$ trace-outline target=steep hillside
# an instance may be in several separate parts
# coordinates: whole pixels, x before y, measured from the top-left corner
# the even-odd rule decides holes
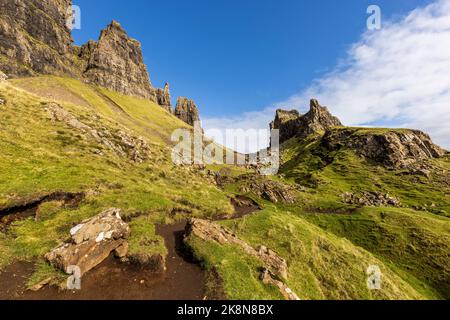
[[[346,127],[315,99],[311,100],[309,112],[303,115],[296,111],[278,110],[270,128],[280,130],[281,166],[277,176],[260,175],[262,165],[174,164],[172,133],[179,128],[202,133],[192,127],[200,118],[198,107],[191,99],[179,97],[173,109],[168,83],[162,90],[152,87],[139,42],[129,37],[119,23],[114,21],[102,31],[99,38],[80,47],[74,46],[66,22],[72,0],[13,0],[0,3],[0,299],[285,299],[450,299],[450,154],[435,144],[427,134],[416,130]],[[83,284],[79,291],[69,291],[68,274],[74,274],[74,266],[79,268]]]
[[[40,206],[36,217],[24,220],[20,218],[11,225],[4,225],[7,231],[0,234],[2,252],[0,265],[4,266],[15,259],[33,259],[41,256],[63,239],[73,224],[110,207],[119,207],[132,216],[146,215],[153,222],[168,222],[187,212],[195,216],[208,216],[230,213],[232,209],[227,196],[192,169],[175,166],[171,163],[169,142],[171,130],[185,126],[182,122],[158,106],[146,100],[125,96],[87,85],[72,79],[49,77],[16,80],[12,82],[23,87],[32,86],[35,94],[29,93],[6,81],[0,84],[0,96],[7,102],[0,106],[2,115],[0,123],[2,129],[0,133],[1,166],[0,179],[0,203],[2,218],[8,213],[47,198],[51,200],[58,193],[83,194],[81,202],[74,207],[62,205],[60,199],[45,204],[42,213]],[[43,96],[58,95],[56,100],[39,97],[38,93]]]

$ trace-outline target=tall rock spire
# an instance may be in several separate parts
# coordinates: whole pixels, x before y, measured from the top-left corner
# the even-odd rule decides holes
[[[114,21],[102,31],[98,43],[90,42],[81,48],[82,53],[88,51],[88,60],[87,67],[83,75],[89,82],[93,83],[118,92],[125,94],[138,96],[150,99],[156,102],[155,90],[152,87],[146,65],[144,63],[141,48],[141,44],[137,41],[130,38],[117,21]],[[86,46],[90,47],[87,50]]]
[[[175,116],[179,118],[179,119],[192,126],[194,126],[194,123],[200,121],[199,112],[197,107],[194,101],[186,98],[184,97],[179,97],[177,101],[177,104],[175,110]]]

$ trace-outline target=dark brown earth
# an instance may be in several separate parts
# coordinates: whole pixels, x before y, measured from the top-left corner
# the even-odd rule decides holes
[[[12,222],[23,220],[30,217],[35,217],[37,210],[42,203],[53,201],[63,201],[65,206],[71,208],[77,207],[81,201],[85,198],[85,193],[80,193],[56,192],[44,196],[35,198],[13,206],[2,208],[0,208],[0,231],[4,231]]]
[[[171,225],[157,227],[157,233],[164,237],[168,251],[167,262],[167,270],[165,274],[155,274],[139,267],[121,263],[111,255],[108,259],[85,275],[81,281],[81,291],[61,291],[54,287],[46,287],[37,292],[25,291],[25,283],[32,273],[34,268],[33,263],[17,262],[7,267],[0,275],[0,299],[20,300],[24,299],[35,300],[200,300],[204,298],[205,288],[205,272],[196,264],[192,260],[184,248],[183,241],[185,222]]]

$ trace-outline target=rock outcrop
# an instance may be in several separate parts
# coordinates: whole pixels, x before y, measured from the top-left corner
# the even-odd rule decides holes
[[[301,115],[297,110],[285,111],[287,110],[277,109],[274,121],[269,125],[271,130],[279,129],[280,143],[288,140],[296,135],[298,130],[298,121]]]
[[[310,108],[309,112],[302,116],[297,110],[286,111],[281,109],[277,110],[275,120],[270,125],[271,129],[278,129],[280,132],[280,144],[296,136],[302,137],[306,137],[311,134],[318,133],[324,133],[325,131],[334,127],[342,126],[340,120],[331,114],[326,107],[321,106],[315,98],[310,101]]]
[[[71,32],[66,23],[69,17],[72,0],[1,0],[0,5],[0,67],[8,76],[16,76],[33,75],[37,73],[48,74],[63,74],[74,75],[79,73],[72,58],[73,52]]]
[[[418,130],[398,129],[376,129],[354,128],[340,128],[342,129],[330,130],[324,135],[321,143],[324,148],[330,151],[336,151],[342,148],[348,148],[354,150],[357,154],[370,160],[388,167],[397,168],[406,168],[424,160],[441,157],[445,155],[446,151],[433,143],[430,137],[426,134]]]
[[[177,101],[176,107],[174,112],[175,116],[179,118],[179,119],[192,126],[194,126],[194,123],[200,121],[199,112],[197,107],[194,101],[186,98],[184,97],[179,97]]]
[[[239,247],[247,254],[258,258],[264,266],[264,270],[261,274],[260,280],[267,284],[272,284],[276,286],[280,289],[280,293],[287,299],[292,300],[299,300],[298,296],[281,281],[287,279],[288,275],[288,269],[286,260],[281,257],[275,252],[265,246],[261,246],[256,249],[251,246],[247,243],[239,238],[229,230],[213,222],[199,219],[190,219],[186,227],[186,240],[193,236],[201,239],[205,241],[212,241],[222,245],[235,245]]]
[[[365,206],[374,206],[372,207],[387,206],[400,207],[401,205],[400,201],[396,198],[386,193],[374,192],[363,192],[356,194],[348,192],[341,195],[342,201],[345,203],[358,205]]]
[[[72,267],[78,267],[80,271],[81,276],[99,264],[109,256],[111,252],[117,249],[123,248],[130,234],[130,230],[127,224],[120,217],[121,210],[113,208],[103,212],[99,215],[84,221],[70,230],[71,237],[70,242],[61,245],[45,255],[46,260],[55,267],[62,270],[69,274]]]
[[[270,201],[273,203],[278,203],[291,204],[295,202],[296,196],[295,198],[294,188],[278,182],[268,179],[263,179],[259,177],[253,176],[245,176],[240,178],[240,183],[241,185],[239,191],[243,193],[247,193],[251,192],[259,197]]]
[[[170,94],[169,85],[167,82],[164,87],[164,89],[158,88],[156,90],[156,95],[157,103],[166,110],[170,113],[174,112],[171,105],[171,98]]]
[[[138,96],[150,99],[156,102],[155,90],[152,88],[148,72],[142,56],[141,45],[138,41],[130,38],[117,21],[113,21],[109,26],[102,31],[97,43],[93,42],[89,42],[81,48],[80,57],[88,58],[86,69],[82,75],[90,82],[120,93]]]

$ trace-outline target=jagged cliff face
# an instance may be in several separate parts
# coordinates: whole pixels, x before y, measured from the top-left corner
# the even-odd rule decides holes
[[[124,94],[138,96],[150,99],[156,102],[155,90],[152,88],[146,66],[144,63],[140,43],[129,37],[118,22],[114,21],[107,28],[102,31],[98,43],[90,42],[82,47],[80,57],[87,60],[87,66],[82,75],[90,82]]]
[[[71,13],[72,0],[0,0],[0,69],[11,77],[16,77],[39,74],[69,75],[120,93],[142,97],[156,102],[156,90],[152,87],[146,67],[144,63],[140,42],[130,38],[118,23],[114,21],[101,32],[98,42],[90,41],[80,48],[72,45],[71,31],[67,25]]]
[[[301,115],[297,110],[285,111],[287,110],[277,109],[275,119],[270,125],[271,130],[275,129],[279,130],[280,140],[282,142],[286,141],[291,138],[297,134],[298,124],[298,120]]]
[[[199,112],[197,107],[194,101],[183,97],[179,97],[177,103],[175,110],[175,116],[177,117],[188,124],[192,126],[195,124],[193,123],[200,121]]]
[[[311,134],[324,132],[329,129],[342,125],[339,119],[333,116],[326,107],[321,106],[315,98],[310,101],[310,108],[309,112],[302,116],[297,110],[286,111],[281,109],[277,110],[275,120],[270,125],[271,129],[278,129],[280,132],[280,144],[296,136],[306,137]]]
[[[73,59],[71,33],[66,24],[68,16],[68,9],[72,4],[72,0],[0,0],[0,68],[10,76],[32,75],[36,73],[53,74],[67,74],[74,75],[80,72],[75,67],[76,63]]]
[[[331,114],[326,107],[321,106],[315,98],[310,101],[310,111],[306,114],[299,118],[299,130],[298,134],[302,136],[307,136],[311,134],[316,133],[324,132],[329,129],[336,127],[343,126],[339,119]]]

